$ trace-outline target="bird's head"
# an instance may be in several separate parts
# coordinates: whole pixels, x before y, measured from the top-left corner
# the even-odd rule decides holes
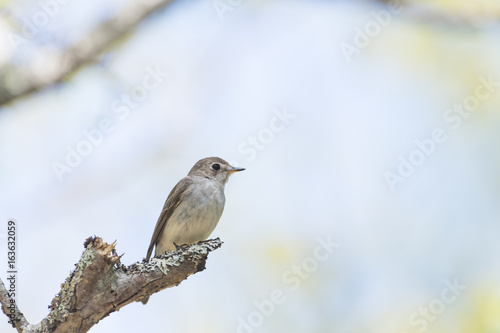
[[[237,172],[245,170],[244,168],[236,167],[231,166],[228,162],[218,157],[209,157],[200,160],[194,165],[188,174],[188,176],[197,176],[215,180],[221,183],[221,184],[225,184],[231,174]]]

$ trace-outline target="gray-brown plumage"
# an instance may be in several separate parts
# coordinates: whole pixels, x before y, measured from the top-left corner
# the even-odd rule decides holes
[[[246,170],[242,168],[233,167],[221,158],[215,157],[210,157],[201,160],[196,163],[185,178],[181,179],[169,194],[155,227],[147,253],[146,260],[150,259],[154,247],[155,249],[155,257],[165,252],[175,250],[175,245],[194,244],[208,238],[216,226],[222,214],[225,202],[224,187],[231,173]],[[141,301],[146,304],[149,298],[145,298]]]

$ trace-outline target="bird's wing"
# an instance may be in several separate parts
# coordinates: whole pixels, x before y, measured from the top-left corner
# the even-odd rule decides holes
[[[149,247],[147,253],[146,260],[149,261],[154,247],[157,242],[169,219],[172,215],[175,210],[186,196],[189,192],[188,190],[194,182],[191,177],[185,177],[173,188],[168,196],[162,211],[160,215],[154,230]]]

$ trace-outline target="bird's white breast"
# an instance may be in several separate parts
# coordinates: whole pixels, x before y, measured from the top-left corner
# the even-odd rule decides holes
[[[200,177],[193,177],[194,183],[186,196],[175,210],[169,219],[160,237],[156,247],[156,255],[166,251],[170,251],[175,249],[174,243],[178,245],[187,244],[193,244],[203,240],[207,239],[215,228],[223,212],[225,202],[224,189],[223,185],[215,181]]]

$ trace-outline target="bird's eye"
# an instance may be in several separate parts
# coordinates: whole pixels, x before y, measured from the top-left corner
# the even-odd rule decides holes
[[[215,170],[220,170],[220,165],[216,163],[212,165],[212,169]]]

